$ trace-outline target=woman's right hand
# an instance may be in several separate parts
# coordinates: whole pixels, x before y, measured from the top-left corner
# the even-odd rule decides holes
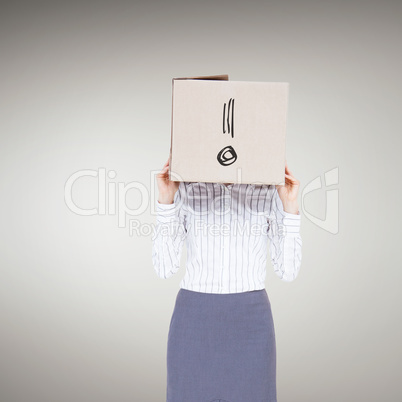
[[[160,173],[156,175],[159,193],[158,202],[164,204],[171,204],[174,202],[174,198],[175,194],[179,187],[180,182],[173,181],[169,180],[169,175],[168,171],[169,167],[169,163],[170,157],[166,162]]]

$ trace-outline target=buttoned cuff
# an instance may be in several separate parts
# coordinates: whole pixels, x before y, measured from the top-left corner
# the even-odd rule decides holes
[[[300,233],[301,217],[300,212],[297,214],[289,213],[285,211],[283,211],[283,224],[286,229],[286,233],[289,233],[296,234]]]
[[[158,200],[156,201],[157,209],[162,210],[169,210],[174,209],[175,205],[175,203],[174,202],[170,204],[166,204],[160,203]]]
[[[157,221],[157,222],[164,223],[168,223],[177,220],[176,216],[177,214],[176,207],[176,203],[166,204],[160,203],[157,199],[156,203]]]

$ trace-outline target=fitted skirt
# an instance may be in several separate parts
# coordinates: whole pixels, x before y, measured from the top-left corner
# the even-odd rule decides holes
[[[168,333],[167,352],[167,402],[277,402],[276,383],[276,346],[274,325],[270,302],[265,289],[227,294],[203,293],[180,288],[177,295]]]

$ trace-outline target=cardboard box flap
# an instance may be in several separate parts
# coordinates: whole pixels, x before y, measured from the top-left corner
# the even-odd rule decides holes
[[[222,74],[224,75],[203,76],[191,77],[183,77],[173,78],[172,81],[177,80],[188,79],[192,79],[209,80],[224,80],[228,81],[229,80],[229,76],[226,74]]]

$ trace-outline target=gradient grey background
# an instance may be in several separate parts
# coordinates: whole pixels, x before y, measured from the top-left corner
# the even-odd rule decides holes
[[[0,26],[1,61],[0,234],[1,259],[0,296],[0,398],[1,402],[142,401],[165,401],[166,347],[169,322],[185,266],[185,248],[180,272],[166,281],[158,278],[151,263],[151,236],[130,236],[128,228],[119,228],[116,215],[76,216],[64,203],[64,184],[76,170],[104,168],[118,173],[113,182],[140,182],[156,191],[150,172],[160,170],[168,157],[170,144],[171,77],[228,74],[231,80],[258,81],[284,81],[290,83],[286,161],[303,188],[315,178],[336,167],[339,172],[339,233],[334,236],[312,223],[302,211],[303,260],[299,277],[292,283],[281,282],[268,259],[266,287],[272,306],[276,330],[278,395],[279,402],[400,401],[401,322],[400,205],[401,196],[400,175],[401,123],[401,23],[402,3],[398,1],[359,1],[337,2],[307,1],[248,2],[213,1],[193,2],[39,2],[14,5],[2,3]],[[86,208],[97,207],[97,180],[87,177],[74,186],[74,201]],[[325,188],[306,196],[304,208],[317,217],[325,218]],[[153,198],[139,220],[144,224],[154,223]],[[140,192],[132,190],[126,200],[132,209],[141,204]]]

